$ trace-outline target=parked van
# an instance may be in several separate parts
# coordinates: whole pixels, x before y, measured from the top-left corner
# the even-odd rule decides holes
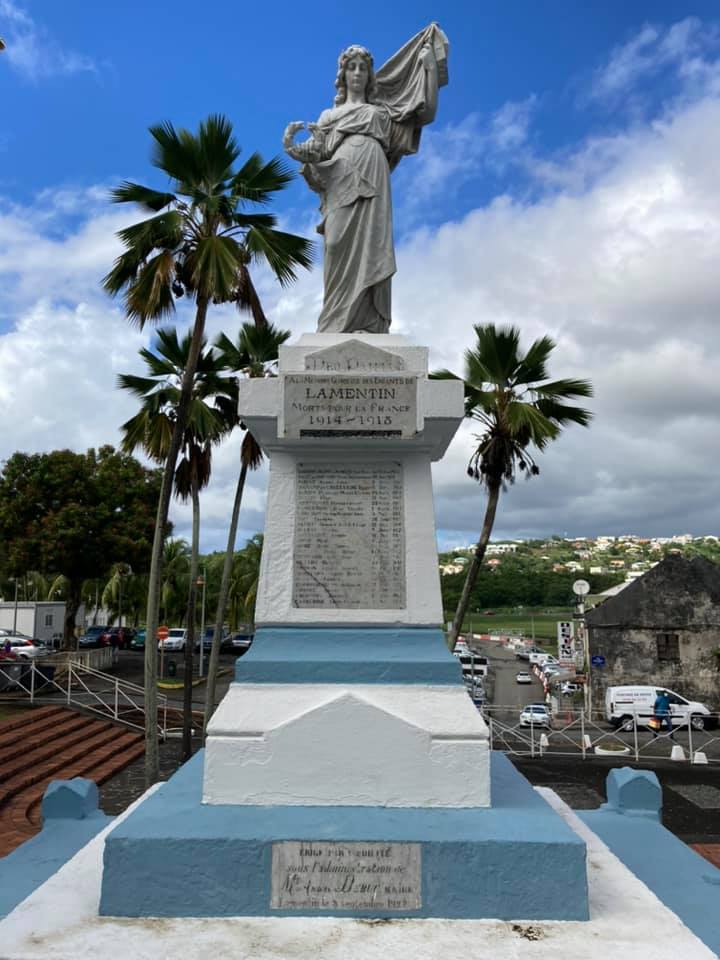
[[[717,722],[705,704],[690,701],[668,689],[654,686],[628,685],[609,687],[606,692],[605,699],[606,719],[616,727],[632,731],[635,717],[640,725],[645,725],[654,714],[654,706],[657,696],[663,691],[667,693],[670,701],[671,721],[674,726],[690,723],[695,730],[701,730]]]
[[[547,663],[555,664],[555,666],[558,662],[557,658],[545,651],[532,651],[529,656],[529,661],[531,665],[536,665],[541,667]]]

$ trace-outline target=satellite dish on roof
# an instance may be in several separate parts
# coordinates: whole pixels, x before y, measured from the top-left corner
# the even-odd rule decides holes
[[[572,586],[573,592],[578,596],[584,596],[588,594],[590,590],[590,584],[585,580],[579,579],[574,582]]]

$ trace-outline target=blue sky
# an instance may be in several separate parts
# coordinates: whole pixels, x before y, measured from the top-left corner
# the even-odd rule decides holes
[[[82,448],[118,440],[118,427],[133,411],[113,387],[116,373],[138,371],[137,351],[148,339],[125,324],[118,306],[101,295],[98,282],[119,250],[113,236],[128,216],[107,203],[107,189],[125,177],[161,185],[149,162],[148,125],[163,120],[193,127],[211,111],[228,114],[245,149],[279,154],[282,131],[289,120],[312,120],[331,102],[337,53],[352,41],[368,45],[379,64],[429,21],[437,19],[450,38],[450,84],[442,90],[438,119],[424,134],[420,156],[404,160],[393,179],[399,271],[394,286],[394,329],[430,346],[432,365],[460,368],[462,350],[471,343],[471,323],[493,319],[518,323],[528,341],[548,331],[559,343],[555,373],[591,377],[596,385],[595,426],[563,438],[544,458],[541,479],[514,487],[496,527],[499,535],[719,532],[720,511],[710,482],[720,451],[720,347],[716,331],[720,245],[720,10],[715,2],[569,2],[396,3],[247,5],[218,0],[87,4],[86,0],[0,0],[0,34],[8,44],[0,59],[0,412],[5,425],[0,458],[20,449]],[[472,445],[465,428],[435,471],[437,516],[441,544],[468,542],[477,532],[482,497],[462,471]],[[296,334],[314,328],[320,293],[320,267],[286,294],[262,277],[258,278],[269,314]],[[204,548],[221,546],[237,454],[233,441],[216,455],[216,477],[205,499]],[[284,225],[312,233],[316,200],[299,180],[277,206]],[[263,524],[265,473],[260,473],[249,490],[243,532],[249,536]],[[210,332],[237,326],[235,315],[218,310]],[[178,531],[187,532],[187,513],[176,507]]]

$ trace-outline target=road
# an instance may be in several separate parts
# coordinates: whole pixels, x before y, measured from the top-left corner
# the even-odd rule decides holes
[[[580,719],[578,706],[569,698],[560,698],[550,731],[522,729],[518,727],[519,716],[525,704],[546,702],[542,685],[532,673],[527,661],[518,660],[514,654],[494,641],[474,641],[472,646],[477,653],[488,657],[491,676],[486,686],[490,698],[484,709],[485,716],[496,721],[497,736],[494,740],[495,748],[536,755],[540,747],[540,734],[545,732],[548,738],[548,746],[541,746],[544,752],[561,754],[582,755],[583,736],[589,736],[592,744],[605,749],[610,742],[622,742],[629,750],[627,758],[650,761],[669,760],[673,745],[682,746],[687,758],[698,750],[704,752],[711,763],[720,762],[720,729],[701,731],[675,730],[673,741],[665,735],[655,739],[647,728],[641,726],[636,733],[615,731],[599,714],[594,716],[592,724]],[[532,683],[528,685],[516,683],[516,676],[519,671],[531,672]],[[621,759],[623,755],[619,753],[615,759]]]

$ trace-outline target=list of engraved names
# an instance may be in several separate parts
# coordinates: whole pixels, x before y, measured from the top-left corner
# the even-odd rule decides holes
[[[328,463],[298,464],[293,579],[293,603],[299,608],[382,609],[404,609],[406,602],[405,575],[405,545],[402,465],[397,463],[347,465],[343,467]]]
[[[365,910],[414,910],[422,907],[421,884],[421,849],[419,843],[347,843],[316,841],[289,841],[274,843],[272,847],[271,892],[271,909]]]

